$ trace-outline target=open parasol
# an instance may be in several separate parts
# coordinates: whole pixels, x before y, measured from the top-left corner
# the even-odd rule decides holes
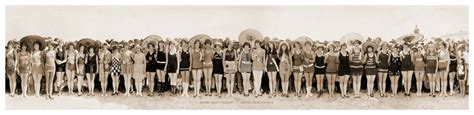
[[[33,49],[34,44],[37,43],[39,44],[39,48],[40,50],[44,50],[46,47],[45,37],[44,39],[43,37],[36,35],[29,35],[24,37],[20,40],[20,44],[26,44],[27,46],[27,51],[31,52]]]
[[[409,44],[415,44],[415,43],[420,41],[423,40],[424,36],[422,34],[418,34],[414,33],[412,34],[406,34],[396,39],[396,43],[398,44],[402,44],[406,43]]]
[[[204,45],[205,40],[210,39],[211,39],[211,37],[205,34],[200,34],[196,35],[190,38],[189,43],[189,44],[193,44],[189,46],[193,46],[194,48],[194,44],[196,40],[200,40],[198,41],[202,44],[200,45]]]
[[[364,39],[363,36],[357,33],[349,33],[347,34],[346,34],[342,37],[340,41],[343,43],[346,43],[348,47],[352,47],[353,46],[353,42],[354,43],[357,41],[361,42],[365,40]]]
[[[87,52],[89,49],[90,48],[94,48],[94,52],[97,52],[100,45],[100,42],[98,42],[92,39],[88,38],[84,38],[80,40],[79,40],[76,46],[76,49],[80,50],[78,49],[82,46],[84,46],[85,49],[83,49]]]
[[[378,45],[373,41],[368,41],[364,43],[363,42],[362,47],[364,49],[361,49],[365,52],[367,52],[367,49],[370,45],[372,47],[372,51],[375,51],[375,48],[376,50]]]
[[[311,44],[310,45],[312,45],[312,43],[313,43],[311,38],[307,36],[303,36],[296,38],[295,41],[299,42],[303,47],[306,42],[310,42]]]
[[[146,37],[145,37],[141,43],[141,46],[144,47],[148,47],[148,44],[153,44],[153,46],[155,46],[159,43],[157,42],[163,39],[159,36],[157,35],[150,35]]]
[[[242,45],[246,42],[250,43],[253,48],[254,41],[255,42],[257,40],[263,40],[263,36],[262,33],[255,29],[247,29],[243,31],[242,31],[239,36],[239,41],[241,45]]]

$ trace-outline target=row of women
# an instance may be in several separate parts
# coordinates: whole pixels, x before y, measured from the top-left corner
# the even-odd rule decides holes
[[[465,95],[468,69],[467,61],[468,51],[468,45],[451,41],[440,40],[424,44],[420,42],[413,43],[407,42],[400,44],[385,42],[376,43],[370,40],[363,43],[359,40],[353,40],[349,42],[331,42],[326,44],[309,41],[258,40],[240,43],[236,41],[226,40],[196,39],[198,40],[175,39],[173,40],[158,40],[157,44],[149,43],[144,48],[138,43],[131,42],[121,44],[117,42],[104,43],[97,47],[92,47],[59,41],[49,41],[42,51],[39,43],[34,43],[33,50],[28,51],[28,45],[8,42],[6,54],[6,73],[9,78],[11,95],[15,96],[16,86],[16,75],[20,76],[22,97],[26,97],[29,83],[33,80],[35,95],[40,97],[41,79],[45,79],[46,99],[53,99],[53,88],[57,88],[61,95],[64,87],[68,87],[67,92],[72,95],[76,86],[79,97],[84,92],[82,88],[87,85],[89,95],[94,95],[94,82],[98,74],[102,96],[107,96],[107,83],[110,76],[112,80],[112,95],[119,94],[119,84],[123,84],[125,88],[124,95],[130,96],[133,90],[141,98],[144,86],[148,88],[147,96],[154,96],[156,86],[159,96],[163,95],[165,82],[170,81],[172,94],[182,92],[181,96],[188,96],[188,89],[193,88],[193,97],[200,97],[202,92],[206,96],[212,96],[212,88],[216,91],[215,95],[221,97],[224,85],[227,90],[227,97],[234,96],[234,87],[238,84],[243,86],[242,92],[244,96],[249,96],[251,92],[256,97],[262,96],[262,78],[264,72],[268,78],[267,83],[263,83],[269,87],[269,96],[274,98],[278,92],[285,97],[289,97],[289,87],[294,87],[295,96],[312,96],[314,83],[318,97],[322,95],[326,86],[330,97],[335,97],[336,81],[339,82],[340,94],[341,98],[350,98],[347,92],[350,79],[352,82],[353,98],[361,98],[361,78],[365,75],[368,97],[374,97],[374,87],[378,78],[377,86],[381,97],[387,97],[386,87],[389,82],[392,95],[397,97],[399,80],[401,76],[405,96],[411,96],[413,74],[416,79],[416,96],[422,96],[423,81],[429,83],[429,96],[435,97],[437,91],[440,96],[447,96],[448,85],[450,90],[449,94],[453,95],[455,82],[459,84],[460,94]],[[241,76],[241,82],[237,82],[236,75]],[[123,83],[119,80],[123,76]],[[428,80],[424,80],[427,75]],[[201,90],[202,85],[205,89]]]

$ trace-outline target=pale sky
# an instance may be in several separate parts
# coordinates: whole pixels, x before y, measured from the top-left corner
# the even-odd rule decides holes
[[[6,6],[6,36],[7,40],[14,38],[18,39],[27,35],[36,35],[56,37],[68,40],[74,40],[84,38],[90,38],[102,40],[113,38],[119,40],[141,38],[154,34],[166,38],[184,37],[189,38],[195,35],[203,33],[215,38],[229,37],[236,40],[240,32],[251,27],[258,30],[265,36],[273,37],[284,39],[294,39],[301,36],[308,36],[315,40],[339,40],[345,33],[358,33],[365,37],[381,37],[385,40],[396,38],[404,34],[412,33],[416,24],[420,28],[420,33],[428,37],[439,36],[460,31],[468,31],[468,6],[463,6]]]

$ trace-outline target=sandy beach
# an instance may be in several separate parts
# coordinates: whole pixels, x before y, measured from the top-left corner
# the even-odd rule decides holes
[[[424,93],[422,97],[413,96],[409,97],[405,97],[401,92],[398,97],[390,97],[381,98],[377,92],[374,98],[368,98],[367,95],[362,95],[362,98],[353,98],[343,99],[337,93],[335,98],[329,98],[326,92],[320,99],[315,95],[306,99],[304,96],[298,97],[291,95],[289,98],[278,96],[270,98],[268,94],[257,98],[251,96],[245,97],[235,92],[234,97],[224,97],[220,98],[216,96],[208,97],[204,96],[195,98],[191,97],[169,96],[172,94],[168,93],[163,96],[145,97],[136,97],[135,95],[128,97],[122,95],[103,97],[98,94],[94,97],[90,96],[69,96],[65,95],[59,96],[54,96],[54,100],[48,100],[44,97],[37,98],[33,96],[23,98],[19,96],[12,97],[6,96],[6,110],[41,109],[50,109],[54,110],[63,109],[143,109],[147,110],[192,109],[279,109],[317,110],[328,109],[332,110],[347,109],[361,109],[365,110],[378,109],[384,110],[391,109],[417,109],[440,110],[464,110],[468,109],[468,96],[464,97],[457,94],[453,96],[445,97],[428,97],[428,93]],[[191,96],[192,92],[188,92]]]

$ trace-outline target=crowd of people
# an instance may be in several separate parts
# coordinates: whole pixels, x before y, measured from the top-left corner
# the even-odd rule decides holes
[[[188,90],[193,90],[192,97],[208,96],[231,97],[235,94],[240,94],[246,97],[252,95],[257,98],[265,94],[270,97],[280,95],[287,98],[291,95],[310,97],[314,94],[319,97],[324,93],[329,93],[329,98],[334,98],[338,92],[341,98],[361,98],[361,85],[365,85],[367,97],[374,97],[376,88],[379,92],[380,97],[398,96],[399,83],[403,86],[403,92],[405,96],[430,96],[434,97],[438,95],[443,97],[455,94],[466,95],[468,72],[468,41],[458,41],[447,38],[422,38],[416,29],[414,34],[384,42],[381,38],[366,39],[355,33],[346,34],[340,41],[315,41],[308,37],[301,37],[293,40],[264,37],[260,38],[261,35],[250,33],[241,33],[239,40],[212,38],[206,35],[202,34],[189,38],[163,39],[159,36],[153,35],[146,38],[120,42],[115,40],[97,41],[91,40],[87,43],[42,37],[26,42],[11,40],[7,43],[6,56],[6,72],[10,96],[20,95],[27,98],[28,90],[33,90],[36,97],[43,95],[48,99],[52,99],[56,95],[87,95],[92,96],[97,93],[94,89],[100,89],[100,96],[115,96],[121,94],[128,96],[135,95],[141,97],[145,94],[149,96],[165,96],[165,92],[169,92],[173,96],[189,97]],[[352,84],[353,96],[346,93]],[[36,36],[27,36],[22,39],[32,38]],[[428,90],[426,95],[422,89]],[[21,89],[16,89],[18,83]],[[111,80],[112,88],[108,85]],[[41,92],[43,87],[45,93]]]

